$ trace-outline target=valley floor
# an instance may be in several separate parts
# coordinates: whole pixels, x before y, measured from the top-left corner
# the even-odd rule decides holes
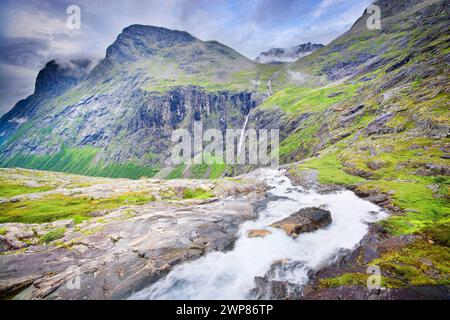
[[[270,189],[258,174],[252,173],[237,177],[212,180],[169,180],[147,179],[134,180],[87,177],[67,174],[14,168],[0,170],[0,294],[3,298],[32,299],[123,299],[164,277],[178,264],[195,260],[213,252],[227,252],[235,245],[242,222],[256,219],[263,203],[274,200],[267,193]],[[357,246],[337,251],[333,259],[307,274],[310,278],[308,285],[297,288],[290,280],[276,281],[270,278],[270,271],[257,281],[256,295],[277,299],[355,299],[448,298],[450,259],[445,228],[436,226],[429,233],[393,234],[384,227],[398,215],[380,193],[365,194],[355,190],[359,195],[374,203],[378,203],[393,215],[388,220],[371,224],[368,233]],[[318,172],[312,169],[299,170],[297,165],[286,165],[288,175],[294,183],[316,189],[319,193],[332,194],[343,187],[323,183]],[[367,270],[372,265],[381,269],[383,290],[367,290],[367,281],[370,275]]]
[[[223,179],[219,181],[185,180],[164,181],[152,179],[131,180],[94,178],[40,171],[17,169],[6,169],[1,171],[1,177],[4,187],[0,207],[0,296],[15,297],[19,299],[122,299],[144,284],[154,281],[166,273],[176,264],[199,257],[210,251],[223,250],[232,245],[240,222],[253,218],[252,201],[262,196],[266,187],[256,180]],[[78,280],[83,284],[77,290],[65,284],[73,281],[75,286]]]

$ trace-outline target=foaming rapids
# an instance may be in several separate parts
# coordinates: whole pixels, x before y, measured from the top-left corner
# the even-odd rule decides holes
[[[129,299],[246,299],[250,290],[255,287],[254,277],[264,276],[275,262],[280,261],[302,262],[299,267],[285,272],[278,272],[275,280],[283,280],[300,285],[305,284],[308,280],[308,270],[317,268],[330,260],[340,248],[353,249],[368,231],[368,224],[384,218],[388,215],[377,206],[359,198],[352,191],[343,191],[327,194],[321,194],[292,185],[289,179],[277,170],[264,169],[258,171],[272,189],[268,192],[273,198],[259,214],[257,219],[243,223],[239,231],[239,237],[231,251],[210,253],[192,262],[185,263],[174,267],[168,275],[146,288],[132,295]],[[281,230],[269,227],[272,223],[287,217],[302,208],[319,206],[331,212],[333,222],[327,228],[304,234],[295,239],[289,237]],[[272,233],[263,238],[247,238],[247,230],[262,229],[270,230]]]

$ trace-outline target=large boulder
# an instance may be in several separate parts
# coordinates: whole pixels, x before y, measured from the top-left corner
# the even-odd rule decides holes
[[[312,232],[325,227],[332,223],[331,213],[329,211],[313,207],[308,208],[304,208],[286,218],[276,222],[270,225],[271,227],[283,229],[286,233],[286,234],[294,238],[298,237],[299,234],[308,232]]]
[[[4,236],[0,235],[0,253],[2,253],[8,251],[20,249],[24,247],[26,245],[25,244],[12,237],[8,236]]]

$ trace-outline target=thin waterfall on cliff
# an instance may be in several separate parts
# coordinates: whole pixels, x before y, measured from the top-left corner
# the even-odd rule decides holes
[[[240,136],[240,137],[238,145],[238,149],[237,154],[239,155],[243,144],[245,139],[245,132],[248,121],[250,114],[250,112],[249,112],[246,117],[244,123]]]

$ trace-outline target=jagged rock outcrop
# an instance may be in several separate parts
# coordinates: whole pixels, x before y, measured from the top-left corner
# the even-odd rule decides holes
[[[88,59],[73,59],[68,61],[59,61],[53,60],[47,63],[45,67],[40,71],[36,79],[35,90],[35,94],[47,94],[56,96],[63,93],[80,82],[86,77],[94,66],[95,61]]]

